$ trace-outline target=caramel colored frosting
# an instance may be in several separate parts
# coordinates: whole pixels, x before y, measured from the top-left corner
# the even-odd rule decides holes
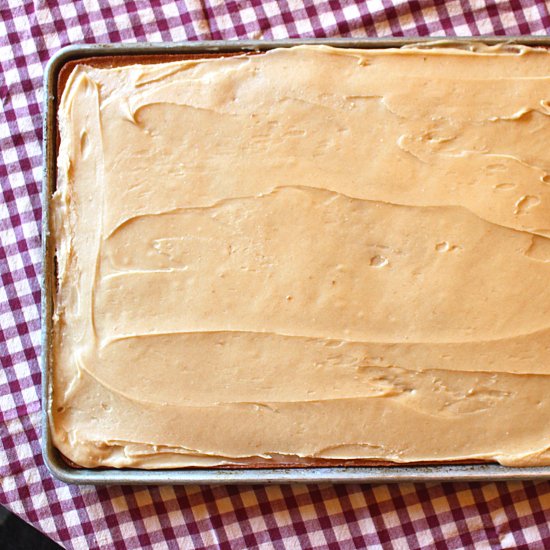
[[[55,446],[78,465],[149,468],[261,463],[306,463],[321,459],[353,459],[403,462],[481,459],[509,465],[550,465],[550,53],[526,48],[417,48],[365,51],[302,46],[259,55],[106,68],[78,65],[70,76],[59,109],[60,144],[58,186],[52,205],[59,277],[54,324],[51,425]]]

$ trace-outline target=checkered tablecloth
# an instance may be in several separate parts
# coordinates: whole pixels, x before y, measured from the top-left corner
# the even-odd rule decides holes
[[[167,1],[163,0],[63,1],[0,0],[0,177],[2,193],[0,207],[0,502],[67,548],[316,548],[393,547],[400,548],[541,548],[550,547],[550,483],[494,483],[375,486],[352,485],[208,487],[117,487],[101,488],[69,486],[53,480],[44,466],[40,445],[39,305],[41,188],[41,123],[43,67],[51,55],[67,43],[100,42],[344,36],[526,34],[547,34],[550,30],[550,6],[543,0],[453,0],[367,1],[325,0],[307,1],[209,0]]]

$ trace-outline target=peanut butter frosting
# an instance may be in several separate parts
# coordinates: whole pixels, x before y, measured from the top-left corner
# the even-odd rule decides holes
[[[71,74],[58,109],[60,140],[57,189],[51,205],[57,264],[50,421],[54,443],[66,457],[81,466],[160,468],[238,464],[308,464],[320,460],[380,460],[398,463],[482,460],[517,466],[550,464],[550,53],[524,47],[420,48],[358,50],[303,45],[256,55],[103,68],[78,64]]]

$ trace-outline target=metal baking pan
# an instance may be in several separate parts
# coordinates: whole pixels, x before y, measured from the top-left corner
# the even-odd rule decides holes
[[[76,469],[67,464],[53,445],[49,428],[50,380],[51,363],[50,359],[53,303],[52,297],[55,290],[53,244],[50,237],[49,202],[56,185],[57,98],[57,80],[61,69],[68,62],[88,57],[125,55],[198,54],[261,51],[304,44],[321,44],[345,48],[378,49],[416,44],[460,45],[477,40],[486,44],[518,44],[539,47],[550,47],[550,37],[482,37],[476,40],[470,37],[447,39],[392,38],[386,39],[318,39],[271,41],[222,41],[146,44],[78,45],[63,48],[49,62],[45,70],[43,126],[44,130],[42,203],[43,207],[43,276],[41,284],[42,296],[41,312],[42,316],[42,446],[45,463],[53,475],[64,482],[80,484],[161,484],[221,483],[362,482],[384,483],[393,482],[457,481],[550,479],[550,467],[511,468],[493,464],[410,466],[273,468],[252,469],[246,468],[224,469],[206,468],[202,469],[150,470],[124,469]]]

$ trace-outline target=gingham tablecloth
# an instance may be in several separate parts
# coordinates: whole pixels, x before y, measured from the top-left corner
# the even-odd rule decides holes
[[[547,34],[550,30],[550,7],[544,0],[472,1],[417,0],[403,1],[376,0],[365,2],[326,0],[302,2],[194,0],[186,1],[94,1],[0,0],[0,175],[2,194],[0,205],[0,502],[67,548],[315,548],[393,547],[400,548],[541,548],[550,547],[550,483],[494,483],[375,486],[360,485],[205,487],[117,487],[101,488],[69,486],[52,479],[44,465],[40,447],[40,385],[39,358],[40,312],[41,124],[43,67],[51,55],[66,44],[104,42],[344,36],[526,34]]]

